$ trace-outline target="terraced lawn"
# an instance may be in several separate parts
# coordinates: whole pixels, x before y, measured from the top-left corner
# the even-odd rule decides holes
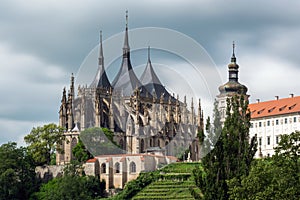
[[[167,166],[159,170],[161,175],[162,175],[160,179],[150,184],[132,198],[135,200],[142,200],[140,199],[149,200],[170,199],[174,200],[178,199],[182,200],[183,199],[189,200],[196,199],[192,196],[191,191],[193,190],[201,196],[201,192],[196,186],[192,176],[192,171],[196,165],[199,165],[199,163],[175,163]]]
[[[141,200],[142,199],[148,200],[153,199],[153,200],[164,199],[185,199],[190,200],[194,199],[190,192],[189,187],[191,187],[195,186],[193,181],[178,181],[160,180],[162,181],[157,181],[152,183],[145,188],[132,199],[138,200],[137,199]]]

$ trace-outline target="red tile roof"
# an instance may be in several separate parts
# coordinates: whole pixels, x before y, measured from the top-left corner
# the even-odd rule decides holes
[[[297,97],[284,98],[276,100],[267,101],[249,104],[249,108],[251,112],[251,117],[252,119],[264,117],[268,117],[278,115],[282,115],[291,113],[300,112],[300,96],[295,96]]]
[[[97,161],[97,159],[95,158],[93,158],[86,161],[88,163],[93,163]]]

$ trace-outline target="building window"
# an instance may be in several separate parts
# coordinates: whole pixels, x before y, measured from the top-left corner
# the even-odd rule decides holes
[[[288,121],[288,119],[287,118],[284,119],[285,123],[286,125]]]
[[[253,128],[253,123],[251,123],[250,126],[250,128]]]
[[[143,153],[144,153],[144,147],[145,149],[144,144],[144,140],[142,138],[140,144],[140,150],[141,148],[140,152]]]
[[[270,121],[267,121],[267,126],[270,126]]]
[[[130,173],[135,173],[136,171],[136,164],[133,162],[131,162],[129,167],[130,169]]]
[[[120,163],[118,161],[115,165],[115,173],[120,173]]]
[[[120,148],[124,150],[125,148],[124,147],[124,143],[122,138],[119,142],[119,144]]]
[[[101,173],[106,173],[106,165],[107,164],[103,163],[101,165]]]
[[[262,125],[262,122],[259,122],[259,127],[263,126]]]
[[[276,144],[280,143],[279,142],[279,136],[276,136]]]
[[[262,138],[260,136],[259,141],[259,146],[263,145],[262,144]]]
[[[297,118],[295,116],[293,119],[294,124],[295,123],[297,122]]]
[[[268,136],[267,139],[267,145],[270,145],[270,136]]]
[[[280,120],[276,119],[276,125],[279,125],[279,121]]]

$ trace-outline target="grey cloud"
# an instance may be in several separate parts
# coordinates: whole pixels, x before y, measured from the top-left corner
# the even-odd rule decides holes
[[[193,38],[205,48],[218,66],[222,73],[223,80],[227,80],[226,66],[230,60],[232,39],[237,41],[237,55],[240,66],[240,81],[247,85],[253,98],[269,98],[275,96],[274,92],[283,95],[289,91],[296,90],[298,86],[297,78],[291,77],[297,73],[287,73],[294,81],[289,83],[276,81],[274,77],[281,79],[282,74],[279,69],[283,66],[289,71],[298,72],[300,59],[298,55],[300,22],[299,2],[289,1],[287,6],[280,1],[269,2],[256,0],[249,2],[208,0],[204,1],[193,0],[187,1],[162,1],[158,0],[150,1],[77,1],[63,1],[55,3],[51,1],[2,1],[0,9],[0,46],[11,49],[7,52],[0,48],[0,84],[0,92],[6,96],[0,99],[0,125],[6,123],[5,129],[0,130],[0,142],[9,139],[1,134],[8,133],[15,136],[24,133],[29,124],[36,121],[57,121],[57,115],[62,87],[68,86],[70,73],[76,72],[86,56],[99,42],[99,29],[103,30],[105,39],[124,30],[125,21],[124,17],[125,9],[129,9],[129,28],[146,27],[162,27],[177,30]],[[263,69],[265,65],[273,65],[276,69],[273,76],[256,76],[258,66]],[[260,87],[264,78],[273,86],[265,86],[271,90]],[[32,60],[23,60],[22,55],[29,56]],[[142,61],[134,61],[137,65],[141,65],[143,58],[138,58]],[[136,38],[130,37],[130,41],[133,45]],[[117,47],[121,53],[122,42]],[[17,123],[20,129],[14,129]],[[269,58],[277,58],[275,62]],[[104,51],[109,51],[107,47]]]

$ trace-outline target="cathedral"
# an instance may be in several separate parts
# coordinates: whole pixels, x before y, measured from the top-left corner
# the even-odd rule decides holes
[[[64,87],[59,112],[59,125],[65,128],[65,141],[62,145],[63,153],[57,153],[56,160],[57,165],[63,165],[70,162],[74,158],[72,154],[72,150],[78,142],[80,133],[85,130],[92,127],[101,127],[109,129],[113,132],[113,139],[115,143],[121,151],[109,152],[109,154],[142,155],[176,156],[181,155],[188,151],[187,159],[194,161],[199,161],[201,147],[197,135],[201,131],[203,131],[203,113],[201,106],[200,99],[195,102],[191,97],[191,102],[188,106],[186,95],[181,101],[178,95],[171,94],[166,90],[151,64],[150,51],[150,47],[148,47],[148,59],[145,65],[145,69],[140,77],[137,76],[134,69],[131,64],[128,27],[128,16],[126,13],[126,22],[123,47],[122,62],[118,72],[112,81],[109,80],[105,69],[102,42],[102,31],[100,34],[98,68],[95,67],[95,74],[94,78],[89,85],[83,86],[79,85],[75,92],[74,77],[72,73],[70,86],[68,92]],[[96,156],[105,156],[104,152],[98,151]]]

